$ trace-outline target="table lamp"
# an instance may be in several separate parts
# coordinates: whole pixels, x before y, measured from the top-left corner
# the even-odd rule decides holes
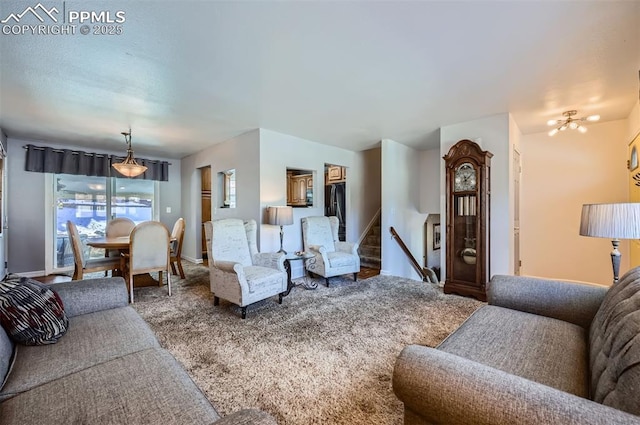
[[[640,239],[640,203],[613,203],[611,204],[587,204],[583,205],[582,210],[580,228],[580,235],[585,236],[607,238],[611,238],[613,247],[611,254],[613,273],[613,284],[617,283],[619,278],[619,271],[621,254],[618,248],[620,239]]]
[[[288,206],[270,206],[267,211],[268,213],[268,224],[280,226],[280,250],[277,252],[287,253],[283,248],[283,226],[293,224],[293,208]]]

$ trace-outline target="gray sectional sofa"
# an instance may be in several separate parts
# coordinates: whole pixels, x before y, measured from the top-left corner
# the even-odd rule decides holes
[[[509,276],[495,276],[488,286],[488,305],[482,307],[436,348],[407,346],[398,357],[394,371],[393,387],[397,396],[405,405],[405,425],[418,424],[640,424],[640,267],[631,270],[612,288],[560,281]]]
[[[67,333],[55,344],[39,346],[14,345],[0,327],[0,378],[5,379],[0,391],[0,424],[208,424],[224,425],[275,424],[275,420],[263,411],[247,409],[222,418],[176,360],[166,350],[162,349],[150,328],[128,304],[126,286],[122,278],[105,278],[61,283],[52,286],[62,299],[70,324]]]

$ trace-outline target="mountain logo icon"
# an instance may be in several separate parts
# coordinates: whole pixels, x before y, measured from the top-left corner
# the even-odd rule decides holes
[[[46,21],[42,16],[48,17],[54,22],[58,22],[57,18],[53,14],[58,14],[59,12],[54,6],[49,10],[40,3],[39,3],[34,7],[28,6],[23,12],[18,14],[12,13],[3,20],[0,23],[5,24],[12,20],[16,23],[19,23],[24,16],[30,14],[36,17],[42,24]]]

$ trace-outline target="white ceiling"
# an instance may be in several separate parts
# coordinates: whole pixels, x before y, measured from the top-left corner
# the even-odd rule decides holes
[[[132,128],[135,153],[179,158],[252,129],[260,127],[352,150],[370,149],[385,137],[419,149],[438,146],[440,127],[509,111],[524,134],[546,130],[546,120],[560,118],[563,111],[576,108],[581,116],[599,113],[604,121],[627,118],[639,95],[640,45],[640,1],[592,1],[348,2],[309,1],[303,2],[129,1],[41,1],[44,6],[61,10],[124,11],[123,35],[80,35],[78,26],[76,35],[0,35],[0,126],[9,136],[114,150],[125,149],[121,131]],[[0,21],[38,1],[0,1]],[[21,23],[38,24],[33,16],[24,15]]]

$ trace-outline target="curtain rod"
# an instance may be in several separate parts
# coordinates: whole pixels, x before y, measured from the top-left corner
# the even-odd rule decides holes
[[[86,152],[82,152],[87,156],[103,157],[116,156],[120,156],[118,155],[102,154]],[[62,149],[51,148],[52,152],[59,153],[63,153],[66,151]],[[44,151],[45,149],[44,147],[36,146],[31,145],[32,149]],[[165,161],[158,160],[154,160],[146,159],[144,160],[147,161],[156,163],[160,163]],[[77,155],[81,152],[70,150],[73,155]],[[25,149],[29,149],[29,144],[22,147]],[[167,162],[168,165],[172,165],[173,163]],[[124,154],[123,158],[127,156]]]

